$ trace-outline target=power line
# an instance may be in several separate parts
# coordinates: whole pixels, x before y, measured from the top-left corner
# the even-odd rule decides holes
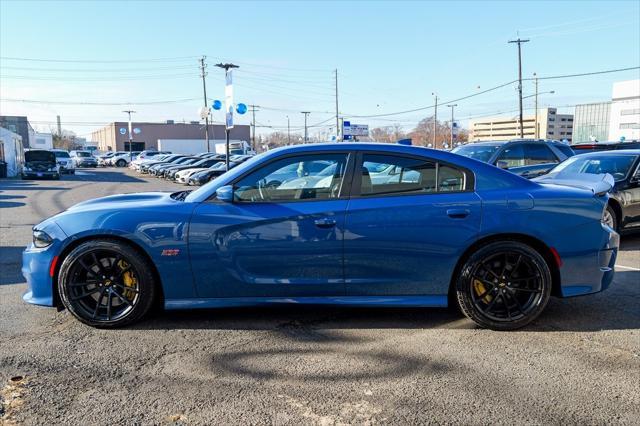
[[[191,61],[198,58],[197,56],[170,57],[162,58],[136,59],[102,60],[74,59],[52,59],[36,58],[14,57],[1,56],[0,59],[3,60],[17,61],[36,62],[63,63],[130,63],[134,62],[138,63],[151,62],[164,62],[187,61]]]

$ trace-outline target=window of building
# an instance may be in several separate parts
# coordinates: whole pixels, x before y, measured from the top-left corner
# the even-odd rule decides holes
[[[621,129],[640,129],[640,124],[638,123],[621,123],[619,127]]]
[[[628,109],[624,110],[621,110],[620,115],[633,115],[640,114],[640,109]]]
[[[361,195],[365,196],[399,194],[417,194],[458,191],[465,190],[465,175],[463,171],[447,165],[439,165],[435,162],[412,158],[389,155],[364,154],[360,190]]]
[[[549,118],[548,121],[553,122],[555,122],[555,118]]]
[[[548,125],[548,128],[552,129],[556,126],[553,125]]]
[[[235,184],[234,197],[236,201],[245,202],[282,202],[304,200],[330,199],[339,197],[347,162],[347,154],[327,154],[305,155],[290,157],[275,161],[246,176]]]

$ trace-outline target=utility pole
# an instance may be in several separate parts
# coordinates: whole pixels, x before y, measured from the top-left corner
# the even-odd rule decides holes
[[[535,72],[533,73],[535,85],[535,139],[539,139],[538,118],[538,80],[537,75]]]
[[[255,140],[256,132],[256,125],[255,116],[256,108],[260,108],[259,107],[258,105],[247,105],[251,108],[252,112],[252,127],[253,131],[252,138],[252,148],[255,152],[256,148],[256,144]]]
[[[336,128],[336,141],[338,141],[340,131],[338,125],[339,127],[339,119],[338,88],[338,71],[339,70],[335,69],[335,106]]]
[[[61,121],[60,115],[57,115],[57,127],[58,137],[61,138],[62,138],[62,134]]]
[[[291,143],[290,132],[290,118],[287,114],[286,119],[287,117],[287,135],[288,145],[292,144]]]
[[[304,114],[304,143],[307,143],[308,141],[307,119],[307,118],[310,113],[309,111],[303,111],[300,113]]]
[[[207,108],[206,82],[205,78],[207,74],[205,73],[206,66],[205,62],[206,56],[202,56],[200,60],[200,64],[201,74],[203,86],[204,102],[204,106],[206,110]],[[210,152],[209,133],[209,115],[207,110],[207,114],[205,117],[205,137],[207,145],[207,152]]]
[[[432,141],[434,150],[435,149],[437,149],[436,135],[437,131],[437,115],[438,101],[438,97],[436,93],[432,91],[432,94],[435,98],[435,108],[434,112],[433,131],[433,136]]]
[[[132,126],[131,115],[132,113],[136,113],[136,111],[130,110],[126,110],[122,112],[129,114],[128,115],[128,124],[129,144],[129,151],[130,161],[132,158],[132,144],[133,140],[132,135]]]
[[[226,150],[225,158],[226,172],[230,169],[229,159],[230,155],[230,128],[225,125],[226,143]],[[228,77],[229,70],[235,68],[240,68],[236,65],[231,63],[219,63],[214,66],[221,68],[225,70],[225,77]],[[225,93],[225,97],[227,96]],[[226,111],[225,116],[226,118]]]
[[[512,40],[507,43],[518,43],[518,61],[519,83],[518,87],[519,95],[519,117],[520,139],[524,138],[523,123],[523,114],[522,91],[522,72],[521,49],[521,44],[530,41],[527,39],[524,40],[519,38],[516,40]]]
[[[458,104],[449,104],[445,106],[452,108],[451,109],[451,121],[450,125],[451,129],[450,140],[450,146],[451,150],[453,148],[454,134],[454,107],[458,106],[456,105]]]

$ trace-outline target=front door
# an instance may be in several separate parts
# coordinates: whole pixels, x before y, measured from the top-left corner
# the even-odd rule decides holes
[[[420,158],[385,154],[365,153],[354,170],[360,170],[354,180],[352,196],[347,211],[345,230],[345,283],[348,296],[362,296],[437,295],[444,305],[452,272],[461,254],[477,237],[480,228],[481,202],[473,190],[473,173],[457,167]]]
[[[199,297],[254,297],[335,296],[344,294],[343,263],[343,242],[347,197],[343,195],[343,183],[349,156],[345,153],[323,153],[289,156],[278,159],[249,172],[234,183],[234,199],[232,203],[213,200],[203,203],[195,209],[189,231],[189,247]]]

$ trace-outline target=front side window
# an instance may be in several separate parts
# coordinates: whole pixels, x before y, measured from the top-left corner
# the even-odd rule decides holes
[[[463,172],[453,167],[446,165],[440,165],[433,161],[397,156],[374,154],[364,154],[361,171],[360,194],[364,196],[399,194],[420,194],[464,190],[465,176]]]
[[[318,154],[316,155],[304,155],[290,157],[275,161],[254,171],[242,178],[235,184],[234,199],[241,202],[283,202],[305,200],[334,199],[339,197],[347,164],[348,154]]]

